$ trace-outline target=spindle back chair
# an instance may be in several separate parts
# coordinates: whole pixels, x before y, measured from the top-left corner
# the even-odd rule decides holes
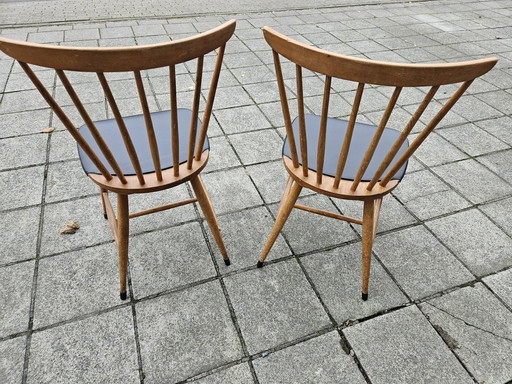
[[[340,55],[297,42],[265,26],[263,30],[265,39],[272,49],[279,92],[287,136],[283,148],[283,161],[289,177],[274,226],[257,264],[261,268],[272,246],[293,208],[299,209],[362,225],[362,299],[367,300],[371,255],[382,199],[398,185],[404,175],[408,160],[449,111],[474,80],[489,71],[498,61],[494,58],[447,64],[407,64],[380,62]],[[304,187],[335,198],[358,200],[363,200],[363,216],[361,220],[296,204],[297,198]],[[364,92],[368,85],[395,87],[382,116],[377,126],[356,122]],[[402,131],[387,128],[390,117],[398,101],[402,89],[408,87],[430,87]],[[329,118],[329,108],[333,78],[355,83],[355,94],[348,120]],[[305,114],[303,80],[303,68],[325,76],[321,116]],[[421,131],[410,145],[407,138],[420,119],[441,86],[456,83],[462,83]],[[298,114],[292,122],[280,55],[295,65],[296,91]],[[336,116],[342,116],[344,111],[336,111]]]
[[[214,210],[199,173],[207,164],[209,153],[207,133],[226,44],[234,32],[236,23],[232,20],[207,32],[176,41],[135,47],[91,48],[51,46],[0,38],[0,50],[16,60],[63,124],[77,142],[80,160],[88,177],[99,186],[105,217],[108,221],[118,249],[121,299],[127,299],[126,287],[128,260],[129,219],[195,202],[199,203],[226,264],[230,263],[220,232]],[[95,72],[114,119],[93,122],[65,71]],[[128,194],[147,193],[174,187],[189,180],[197,197],[143,211],[129,214]],[[112,72],[132,72],[136,86],[133,92],[139,97],[142,114],[134,116],[122,116],[119,102],[115,97],[105,75]],[[142,71],[168,67],[170,98],[170,110],[150,113]],[[85,124],[79,128],[75,126],[48,89],[40,81],[30,65],[55,69],[57,75]],[[193,60],[197,61],[192,105],[190,109],[178,109],[176,71],[176,66]],[[212,78],[202,118],[199,118],[202,81],[206,54],[217,52]],[[117,194],[117,218],[108,196],[109,190]]]

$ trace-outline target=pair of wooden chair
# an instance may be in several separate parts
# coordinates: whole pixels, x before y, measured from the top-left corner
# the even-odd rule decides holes
[[[42,45],[0,38],[0,50],[17,60],[28,76],[78,144],[80,159],[87,176],[99,186],[105,215],[108,220],[118,249],[121,299],[126,299],[128,256],[129,218],[160,211],[195,202],[199,204],[226,264],[230,264],[212,204],[200,176],[208,161],[209,149],[207,133],[226,44],[234,32],[236,22],[232,20],[214,29],[196,36],[168,43],[126,48],[75,48]],[[398,185],[404,175],[408,160],[418,147],[439,123],[475,79],[490,70],[498,60],[494,58],[447,64],[403,64],[379,62],[339,55],[299,43],[265,27],[264,37],[272,49],[287,138],[283,147],[283,161],[289,177],[274,226],[257,264],[260,268],[293,208],[300,209],[362,225],[362,299],[367,300],[371,256],[382,199]],[[114,119],[93,122],[64,71],[96,72]],[[171,188],[189,180],[197,197],[136,213],[129,214],[128,195]],[[344,199],[362,200],[364,204],[362,220],[347,217],[297,204],[297,199],[303,187],[328,196]],[[135,116],[122,116],[105,74],[110,72],[133,72],[143,114]],[[169,67],[170,110],[150,113],[141,71],[162,67]],[[28,64],[54,69],[85,124],[77,129]],[[358,111],[367,85],[388,86],[395,88],[377,126],[357,122]],[[431,87],[402,131],[386,127],[404,87]],[[354,99],[348,120],[329,118],[329,106],[333,78],[357,83]],[[303,68],[325,76],[322,108],[320,116],[304,113]],[[195,84],[191,109],[177,108],[176,65],[196,59]],[[462,83],[409,145],[407,138],[441,86],[456,83]],[[295,64],[297,118],[292,121],[280,56]],[[205,55],[216,50],[217,54],[205,107],[200,120],[199,114]],[[108,192],[117,193],[117,216],[110,203]]]

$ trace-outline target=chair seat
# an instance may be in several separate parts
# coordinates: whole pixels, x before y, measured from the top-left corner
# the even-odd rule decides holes
[[[97,129],[112,152],[125,176],[132,176],[136,174],[115,119],[109,119],[95,122]],[[155,172],[147,135],[146,127],[143,114],[123,118],[124,122],[132,140],[140,162],[142,172],[146,174]],[[151,116],[159,152],[161,168],[165,170],[173,167],[171,140],[171,118],[170,111],[153,112]],[[188,109],[178,109],[179,151],[179,164],[187,162],[190,125],[193,113]],[[78,129],[84,138],[111,174],[116,175],[101,152],[88,127],[84,125]],[[79,145],[78,150],[83,169],[88,174],[101,174]],[[207,137],[203,147],[203,151],[209,149],[209,142]],[[198,118],[198,132],[202,122]]]
[[[377,129],[376,126],[356,122],[352,136],[352,140],[345,167],[342,176],[343,180],[354,180],[362,159]],[[326,131],[326,143],[323,174],[328,176],[335,177],[338,160],[347,127],[349,121],[328,117]],[[384,158],[400,134],[396,129],[385,128],[371,161],[361,181],[370,181]],[[308,169],[316,172],[318,141],[321,117],[313,114],[305,114],[305,120],[308,155]],[[384,173],[382,178],[409,145],[407,139],[397,153],[393,161]],[[299,143],[299,122],[297,117],[292,123],[296,143]],[[281,150],[284,157],[292,158],[287,137]],[[405,174],[407,163],[405,163],[395,175],[392,180],[401,180]],[[302,166],[302,161],[299,154],[299,162]],[[299,150],[299,144],[296,149]]]

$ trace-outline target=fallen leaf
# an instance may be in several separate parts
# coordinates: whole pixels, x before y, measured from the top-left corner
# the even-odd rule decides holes
[[[74,234],[80,228],[78,223],[73,221],[68,221],[66,224],[66,226],[60,230],[60,234]]]
[[[48,127],[48,128],[41,130],[40,133],[50,133],[54,131],[56,129],[53,127]]]

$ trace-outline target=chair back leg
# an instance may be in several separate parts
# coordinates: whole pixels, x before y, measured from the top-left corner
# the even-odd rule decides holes
[[[368,300],[368,289],[370,273],[372,251],[382,202],[382,196],[381,198],[365,200],[363,210],[362,239],[362,300]]]
[[[118,194],[117,197],[117,239],[118,257],[120,280],[120,298],[124,301],[127,297],[127,281],[128,259],[129,228],[129,210],[128,195]]]
[[[219,226],[211,200],[207,192],[201,177],[198,174],[197,177],[192,178],[190,182],[202,211],[208,224],[222,256],[226,265],[230,265],[230,260],[228,256],[221,234]]]
[[[262,267],[265,260],[279,234],[282,229],[292,210],[303,187],[295,182],[294,181],[290,188],[290,180],[289,180],[286,187],[280,207],[278,211],[276,221],[267,241],[260,257],[257,264],[258,269]]]

